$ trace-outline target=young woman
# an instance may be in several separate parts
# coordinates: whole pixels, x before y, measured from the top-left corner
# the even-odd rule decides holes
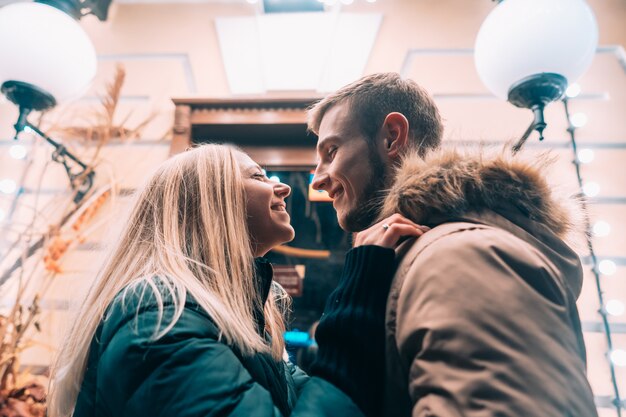
[[[332,295],[318,331],[319,357],[308,376],[284,359],[283,316],[280,306],[288,299],[281,287],[272,281],[272,266],[260,257],[276,245],[293,240],[294,234],[284,200],[290,193],[289,186],[269,180],[258,165],[238,149],[222,145],[205,145],[171,158],[160,167],[140,193],[119,242],[88,295],[60,353],[53,371],[48,413],[49,417],[196,416],[355,416],[377,414],[382,390],[385,302],[393,271],[394,248],[401,235],[419,236],[423,230],[397,215],[361,234],[356,247],[348,255],[340,286]]]

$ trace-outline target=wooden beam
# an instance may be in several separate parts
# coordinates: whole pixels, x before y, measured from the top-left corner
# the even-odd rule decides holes
[[[184,151],[192,145],[191,136],[191,129],[192,125],[191,118],[191,106],[187,104],[177,104],[175,108],[175,113],[173,131],[173,137],[170,149],[170,156],[180,153]]]

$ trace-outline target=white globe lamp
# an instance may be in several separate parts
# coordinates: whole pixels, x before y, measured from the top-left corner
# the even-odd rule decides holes
[[[96,52],[92,43],[77,21],[86,14],[92,14],[102,21],[106,20],[111,0],[37,0],[33,2],[8,4],[0,9],[0,90],[8,99],[19,107],[19,116],[14,126],[16,131],[15,138],[27,127],[56,148],[54,160],[63,164],[70,178],[71,185],[77,192],[74,201],[78,203],[89,190],[93,183],[94,172],[88,170],[86,165],[59,143],[46,135],[36,126],[30,123],[27,118],[31,111],[43,111],[55,106],[57,102],[77,97],[84,93],[96,74],[97,64]],[[72,171],[68,164],[70,160],[79,166],[79,173]]]
[[[25,119],[30,111],[41,111],[55,106],[58,102],[77,97],[84,93],[96,74],[97,60],[95,49],[89,38],[77,21],[81,16],[81,4],[71,0],[42,0],[41,2],[15,3],[0,8],[0,53],[0,90],[9,100],[20,106],[20,117],[16,126],[17,134],[25,127]],[[85,8],[89,7],[92,3],[86,3]]]
[[[61,10],[46,4],[31,2],[33,3],[12,3],[0,9],[0,39],[11,40],[0,43],[0,79],[3,84],[8,81],[31,84],[47,92],[59,101],[78,96],[88,87],[96,74],[97,64],[96,52],[92,43],[77,21]]]
[[[550,102],[562,98],[568,85],[577,81],[590,66],[596,50],[598,39],[598,29],[593,12],[584,0],[502,0],[483,22],[476,39],[475,50],[475,65],[482,82],[497,97],[507,100],[518,107],[532,109],[536,117],[532,127],[539,132],[541,140],[545,123],[543,119],[543,109]]]

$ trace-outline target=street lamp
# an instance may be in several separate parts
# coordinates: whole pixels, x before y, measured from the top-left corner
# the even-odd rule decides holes
[[[76,202],[91,188],[94,172],[87,172],[87,166],[74,156],[63,146],[46,135],[28,121],[29,114],[33,111],[44,111],[53,107],[59,102],[77,97],[84,93],[96,74],[97,60],[95,49],[87,35],[78,23],[78,19],[88,14],[94,14],[101,20],[106,20],[110,0],[40,0],[29,3],[14,3],[0,8],[0,61],[0,91],[19,108],[19,116],[15,126],[15,140],[23,130],[29,129],[38,134],[55,147],[52,159],[63,164],[69,175],[71,185],[77,192]],[[79,165],[79,172],[75,172],[69,165],[73,163]]]
[[[481,80],[494,95],[508,101],[518,107],[532,109],[535,119],[513,150],[519,150],[533,130],[537,130],[542,141],[545,125],[543,111],[546,105],[561,98],[569,85],[575,82],[588,68],[593,60],[598,40],[598,30],[594,14],[584,0],[504,0],[499,3],[482,24],[477,37],[475,47],[475,64]]]

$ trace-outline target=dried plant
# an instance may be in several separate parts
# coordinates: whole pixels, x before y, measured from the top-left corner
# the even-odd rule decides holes
[[[44,417],[46,414],[46,394],[45,385],[34,380],[19,388],[8,390],[4,390],[0,391],[0,417]]]
[[[125,127],[133,113],[129,113],[117,124],[115,124],[115,119],[126,75],[125,70],[122,65],[117,65],[113,81],[106,85],[106,93],[101,97],[99,107],[86,116],[84,124],[67,126],[54,126],[47,131],[51,134],[58,135],[66,139],[94,144],[99,148],[107,144],[111,139],[128,140],[137,139],[141,132],[141,130],[153,120],[156,114],[152,114],[136,126],[132,128]]]
[[[45,413],[45,400],[47,384],[45,376],[37,376],[20,366],[20,354],[32,344],[30,337],[33,331],[40,332],[41,301],[58,275],[63,272],[62,258],[78,244],[83,242],[95,228],[105,224],[108,218],[94,225],[94,218],[103,205],[114,196],[115,187],[109,183],[94,189],[92,193],[78,203],[73,202],[73,192],[69,187],[66,197],[55,200],[42,209],[38,208],[42,180],[49,166],[48,162],[41,171],[38,184],[35,188],[35,203],[30,223],[20,226],[18,235],[7,252],[17,257],[5,268],[0,261],[0,289],[4,290],[9,283],[15,292],[9,307],[0,317],[0,417],[43,417]],[[101,98],[99,109],[91,114],[85,126],[54,127],[46,131],[51,135],[57,135],[66,140],[79,140],[91,157],[86,172],[90,172],[99,162],[98,156],[102,148],[112,139],[127,140],[137,138],[141,129],[151,121],[153,116],[131,129],[124,126],[131,115],[126,116],[120,125],[113,124],[125,78],[125,70],[118,65],[113,81],[106,86],[106,94]],[[40,222],[41,218],[51,219],[43,231]],[[60,213],[56,220],[51,213]],[[32,169],[31,163],[26,169]]]
[[[86,238],[82,233],[84,228],[94,217],[103,204],[109,199],[111,193],[108,189],[103,192],[91,203],[82,207],[82,212],[72,224],[68,232],[63,235],[58,227],[51,228],[49,235],[51,239],[45,250],[46,253],[43,259],[45,268],[48,272],[59,273],[63,272],[59,262],[73,243],[83,243]]]
[[[63,256],[77,243],[81,243],[93,228],[88,226],[105,202],[110,198],[112,193],[110,188],[105,188],[96,192],[87,200],[73,211],[68,222],[66,217],[52,226],[46,236],[40,261],[44,263],[43,274],[40,268],[33,268],[27,276],[24,260],[17,272],[18,286],[13,306],[7,315],[0,315],[0,416],[45,416],[45,395],[47,383],[36,379],[29,371],[20,369],[20,355],[24,349],[28,348],[31,344],[26,336],[29,330],[42,331],[39,319],[41,311],[40,301],[46,294],[57,275],[63,272],[60,263]],[[35,284],[34,295],[29,295],[29,284]]]

